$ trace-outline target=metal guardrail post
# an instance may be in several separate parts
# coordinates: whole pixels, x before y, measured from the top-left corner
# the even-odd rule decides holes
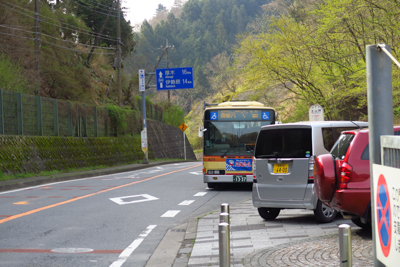
[[[220,267],[230,267],[230,233],[229,224],[225,222],[219,224],[219,259]]]
[[[351,227],[347,224],[342,224],[340,225],[339,226],[339,239],[340,259],[340,267],[351,267],[352,265],[352,253],[351,232]]]

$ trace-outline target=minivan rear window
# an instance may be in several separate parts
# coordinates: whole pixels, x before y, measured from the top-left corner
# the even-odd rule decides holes
[[[282,129],[272,129],[264,130],[260,131],[256,144],[255,155],[256,158],[273,158],[277,157],[282,158],[306,158],[311,156],[312,152],[312,147],[311,128],[301,129]]]
[[[341,135],[332,148],[330,152],[334,157],[335,158],[344,159],[344,158],[351,143],[354,137],[354,135],[352,134],[345,134]]]

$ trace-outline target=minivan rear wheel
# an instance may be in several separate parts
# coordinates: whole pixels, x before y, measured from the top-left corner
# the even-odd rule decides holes
[[[331,208],[325,204],[318,200],[317,206],[315,210],[314,209],[314,214],[317,221],[323,223],[328,223],[334,221],[337,215],[337,211]]]
[[[280,209],[278,208],[258,208],[258,212],[261,217],[265,220],[273,220],[279,215],[280,211]]]

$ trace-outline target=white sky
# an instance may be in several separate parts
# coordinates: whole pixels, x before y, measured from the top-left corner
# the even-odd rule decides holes
[[[132,26],[142,23],[145,19],[149,20],[155,15],[158,5],[161,4],[169,10],[174,5],[175,0],[127,0],[125,1],[121,1],[123,7],[129,8],[129,12],[126,14],[125,18],[127,21],[130,20]]]

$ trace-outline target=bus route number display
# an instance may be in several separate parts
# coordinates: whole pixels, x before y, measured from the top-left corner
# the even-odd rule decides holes
[[[259,110],[220,110],[216,111],[210,111],[210,120],[213,121],[219,120],[220,121],[243,121],[266,120],[270,120],[270,113],[269,111]]]

